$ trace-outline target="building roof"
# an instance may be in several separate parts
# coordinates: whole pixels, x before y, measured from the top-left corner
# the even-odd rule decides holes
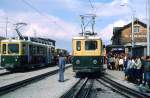
[[[148,26],[144,23],[145,22],[139,21],[139,19],[135,19],[134,22],[134,24],[139,24],[143,26],[144,27]],[[132,22],[128,23],[128,24],[123,26],[122,29],[122,30],[127,28],[131,26],[132,24]]]
[[[132,22],[128,23],[129,24],[122,26],[124,27],[114,27],[113,29],[113,33],[119,32],[131,26],[132,24]],[[134,24],[139,24],[146,28],[147,25],[143,22],[136,18],[134,21]]]

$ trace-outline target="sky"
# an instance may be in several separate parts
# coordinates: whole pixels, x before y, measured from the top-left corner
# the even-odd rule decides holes
[[[124,25],[129,23],[131,20],[131,16],[134,10],[134,16],[144,22],[146,21],[146,0],[0,0],[0,36],[6,36],[6,21],[8,17],[8,26],[7,30],[8,32],[7,37],[11,37],[17,35],[14,29],[16,27],[13,25],[19,22],[27,23],[27,25],[21,28],[21,31],[22,35],[27,36],[32,36],[48,38],[55,40],[56,40],[56,47],[66,49],[71,52],[71,47],[72,37],[76,36],[81,32],[80,23],[81,25],[80,19],[80,15],[95,13],[96,15],[96,19],[95,30],[102,39],[105,44],[106,45],[111,44],[111,40],[110,40],[113,34],[113,27],[120,27]],[[91,7],[92,4],[94,8]],[[125,6],[120,6],[120,5],[124,5]]]

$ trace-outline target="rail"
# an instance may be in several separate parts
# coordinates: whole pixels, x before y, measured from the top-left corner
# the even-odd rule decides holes
[[[101,77],[102,80],[110,84],[115,88],[120,89],[118,90],[122,92],[119,92],[127,96],[129,96],[130,95],[135,97],[136,98],[150,98],[150,95],[143,93],[139,91],[137,91],[128,87],[125,86],[119,83],[112,80],[107,77],[103,76],[105,77]]]
[[[58,73],[59,69],[58,69],[48,72],[35,76],[22,80],[8,85],[1,87],[0,88],[0,95],[2,95],[9,92],[13,90],[15,90],[19,88],[29,84],[43,79],[49,76],[51,76],[57,73]],[[66,69],[71,67],[71,65],[69,66],[67,66]]]

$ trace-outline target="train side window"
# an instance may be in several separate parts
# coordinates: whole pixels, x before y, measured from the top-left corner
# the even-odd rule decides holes
[[[32,45],[29,45],[30,54],[32,54],[33,48],[32,50]]]
[[[81,41],[77,41],[76,44],[76,50],[79,51],[81,50]]]
[[[38,45],[36,48],[36,54],[39,54],[40,50]]]
[[[53,46],[51,49],[52,54],[53,53],[55,52],[55,48]]]
[[[2,47],[2,53],[5,54],[6,54],[6,44],[3,44]]]
[[[44,52],[44,48],[42,47],[40,47],[40,54],[42,54],[43,56]]]
[[[22,54],[26,54],[26,45],[24,44],[22,44]]]
[[[33,46],[32,48],[33,50],[32,51],[35,56],[36,52],[36,46]]]

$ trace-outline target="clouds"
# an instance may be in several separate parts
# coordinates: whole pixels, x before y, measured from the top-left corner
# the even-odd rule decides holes
[[[111,43],[111,38],[113,34],[113,27],[121,27],[125,25],[126,23],[127,25],[127,22],[121,19],[119,20],[118,20],[115,22],[110,24],[105,27],[103,27],[105,28],[101,30],[99,34],[99,35],[105,43],[106,45],[107,43],[107,45]]]
[[[75,27],[74,24],[72,24],[59,18],[58,17],[46,14],[44,15],[46,16],[42,16],[37,13],[23,12],[22,13],[10,14],[7,16],[15,17],[17,23],[18,22],[26,22],[28,24],[27,27],[23,27],[25,28],[23,32],[23,35],[30,36],[34,36],[36,32],[36,36],[41,37],[49,37],[55,39],[62,39],[67,40],[68,35],[69,36],[71,36],[75,33],[76,29],[76,25]]]
[[[0,21],[3,21],[3,23],[0,23],[0,29],[1,35],[5,35],[5,21],[6,21],[5,17],[9,17],[8,30],[8,34],[9,32],[11,37],[12,36],[16,35],[13,24],[17,22],[26,22],[28,25],[21,30],[23,34],[23,35],[32,36],[48,37],[59,41],[58,43],[62,44],[63,39],[66,43],[66,47],[67,45],[71,46],[70,43],[72,37],[77,35],[81,30],[80,29],[80,20],[78,19],[79,15],[90,13],[94,12],[93,11],[88,0],[25,0],[28,2],[40,11],[40,13],[39,13],[24,3],[23,4],[22,0],[17,0],[18,2],[14,4],[15,0],[9,1],[11,0],[3,0],[3,7],[2,5],[1,7],[2,3],[0,3],[0,16],[4,17],[0,19]],[[92,4],[95,6],[94,13],[96,12],[98,20],[100,19],[101,20],[96,27],[96,32],[100,32],[99,34],[102,38],[106,44],[110,43],[110,39],[112,35],[114,25],[115,26],[121,26],[129,22],[131,18],[130,18],[132,14],[130,8],[126,6],[122,7],[120,5],[122,2],[127,4],[127,3],[134,7],[136,11],[136,16],[141,19],[139,20],[144,20],[145,18],[145,1],[147,0],[131,0],[119,0],[93,0]],[[9,5],[11,6],[9,9]],[[97,20],[96,23],[97,24]]]

